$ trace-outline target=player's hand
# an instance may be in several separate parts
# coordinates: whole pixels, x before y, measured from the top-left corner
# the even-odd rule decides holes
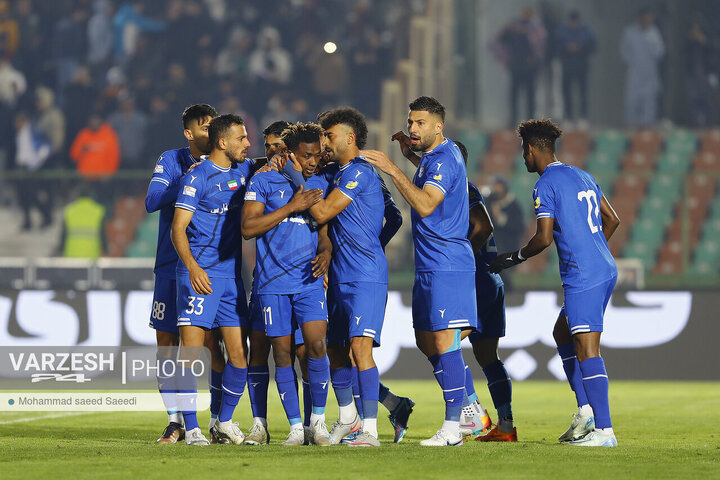
[[[208,295],[213,293],[213,289],[209,286],[212,284],[207,274],[200,266],[190,269],[189,273],[191,285],[193,289],[197,294],[202,295]]]
[[[330,252],[324,251],[317,254],[315,258],[311,263],[313,265],[312,269],[312,273],[314,278],[318,278],[325,275],[328,270],[330,264],[331,256]]]
[[[378,168],[382,171],[389,174],[395,169],[397,168],[396,166],[385,153],[375,150],[361,150],[360,155],[364,157],[369,163]]]
[[[392,141],[397,141],[401,149],[402,154],[407,158],[411,155],[415,155],[414,154],[411,149],[411,144],[409,136],[403,131],[397,131],[391,138]]]
[[[288,159],[288,154],[287,150],[285,150],[275,154],[268,163],[271,169],[278,171],[282,171],[287,163]]]
[[[192,170],[197,166],[201,164],[203,162],[195,162],[189,167],[186,173],[191,171]]]
[[[488,270],[493,273],[498,273],[503,270],[514,266],[521,263],[527,259],[521,257],[518,249],[518,251],[499,254],[490,264]]]
[[[327,274],[327,272],[323,277],[323,287],[326,291],[328,289],[329,283],[329,278]]]
[[[301,185],[288,204],[294,213],[304,211],[308,209],[316,203],[322,198],[322,189],[313,189],[306,191],[304,189],[304,185]]]

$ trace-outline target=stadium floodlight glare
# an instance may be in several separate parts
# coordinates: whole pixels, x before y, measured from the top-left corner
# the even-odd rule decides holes
[[[333,42],[330,41],[325,43],[323,48],[326,53],[331,54],[337,51],[337,45]]]

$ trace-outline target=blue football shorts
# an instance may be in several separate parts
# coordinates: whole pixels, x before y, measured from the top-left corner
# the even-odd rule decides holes
[[[594,332],[603,332],[603,319],[605,311],[610,299],[618,277],[614,277],[602,283],[584,291],[568,293],[564,293],[564,304],[559,315],[567,318],[569,328],[572,335],[579,333]]]
[[[258,303],[263,320],[267,337],[280,337],[292,334],[301,328],[304,323],[314,321],[327,321],[328,317],[327,303],[324,290],[320,284],[319,288],[313,288],[302,292],[290,294],[257,294]]]
[[[504,284],[499,275],[487,272],[480,272],[476,274],[476,300],[478,322],[476,330],[470,334],[469,339],[471,343],[482,338],[501,338],[505,336],[506,318],[505,313],[504,290]]]
[[[477,314],[475,280],[475,272],[460,272],[443,271],[439,272],[416,272],[412,298],[413,327],[417,330],[428,331],[436,331],[448,329],[475,329],[477,325]]]
[[[220,327],[247,327],[249,323],[249,312],[242,279],[234,278],[210,277],[213,293],[209,295],[198,295],[191,286],[188,273],[178,278],[177,287],[177,326],[196,326],[208,329]]]
[[[363,336],[373,338],[374,346],[379,346],[384,319],[388,288],[387,284],[371,282],[349,282],[330,285],[328,292],[329,312],[328,343],[340,346],[345,346],[349,345],[350,338]]]
[[[166,277],[156,276],[152,304],[149,326],[156,330],[167,332],[177,335],[179,331],[177,324],[176,305],[176,282],[175,277]]]

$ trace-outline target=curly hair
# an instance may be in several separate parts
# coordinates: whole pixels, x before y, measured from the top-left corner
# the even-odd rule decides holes
[[[292,151],[296,150],[300,143],[312,143],[321,141],[323,130],[321,126],[315,123],[309,122],[305,123],[301,122],[294,123],[282,131],[281,137],[287,148]]]
[[[350,107],[343,107],[320,113],[318,116],[318,120],[325,131],[337,124],[342,124],[352,128],[356,139],[356,144],[359,149],[363,149],[367,141],[368,130],[364,115],[354,108]]]
[[[555,153],[555,142],[563,133],[559,126],[550,119],[540,119],[542,120],[533,119],[525,121],[519,124],[517,131],[518,135],[522,138],[523,142],[541,150],[546,150]]]
[[[421,96],[416,99],[409,104],[410,111],[426,111],[432,114],[435,114],[440,116],[443,122],[445,121],[445,107],[436,99],[432,97],[425,96]]]

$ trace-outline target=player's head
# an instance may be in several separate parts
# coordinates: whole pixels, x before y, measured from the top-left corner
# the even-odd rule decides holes
[[[295,168],[299,167],[305,177],[311,177],[316,171],[320,162],[322,151],[321,145],[323,138],[323,131],[319,124],[309,122],[305,123],[299,122],[290,126],[282,132],[282,139],[290,152],[292,152],[299,164]]]
[[[467,166],[468,159],[469,153],[466,146],[462,143],[462,142],[458,141],[453,142],[456,144],[463,158],[465,165]]]
[[[208,133],[213,152],[220,151],[233,163],[243,162],[251,145],[248,139],[248,135],[243,120],[240,116],[233,114],[224,114],[212,119],[209,125]]]
[[[289,127],[292,123],[282,120],[271,123],[263,130],[265,154],[268,159],[272,158],[272,156],[284,150],[286,147],[281,137],[283,131]]]
[[[190,144],[194,144],[197,149],[203,154],[209,154],[211,150],[211,144],[209,140],[208,131],[210,121],[218,115],[217,111],[211,106],[207,104],[194,104],[186,108],[182,115],[184,134]]]
[[[546,164],[554,160],[555,146],[556,140],[562,135],[562,131],[557,124],[553,123],[551,119],[542,119],[540,120],[533,119],[521,122],[516,131],[522,140],[523,156],[527,170],[530,172],[541,172],[543,161]]]
[[[443,105],[433,97],[421,96],[409,104],[410,111],[408,115],[408,134],[410,138],[410,148],[414,151],[428,151],[438,145],[442,138],[442,133],[444,125],[445,113],[445,109]]]
[[[324,148],[327,153],[330,160],[338,161],[341,159],[347,159],[349,155],[355,156],[357,150],[364,148],[367,140],[368,129],[364,115],[356,109],[349,107],[342,107],[335,109],[326,111],[318,115],[318,121],[325,131],[324,144]]]

